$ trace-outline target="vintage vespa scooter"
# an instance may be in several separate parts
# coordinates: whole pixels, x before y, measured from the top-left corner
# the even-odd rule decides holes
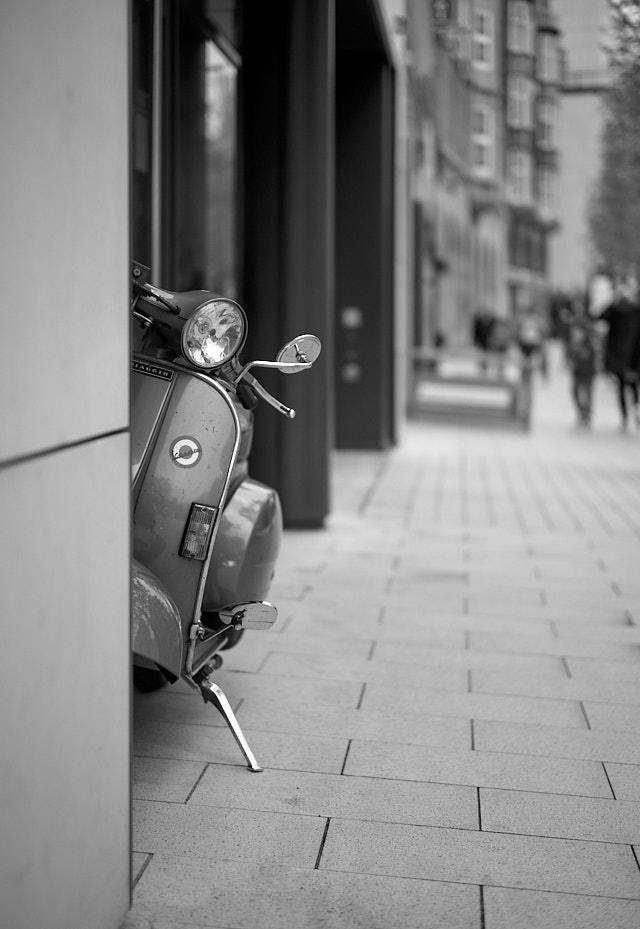
[[[132,400],[133,565],[132,572],[132,640],[135,685],[148,691],[181,678],[221,712],[253,772],[261,770],[244,736],[224,692],[210,677],[223,661],[219,653],[235,644],[245,629],[268,629],[277,618],[277,609],[266,600],[278,552],[283,520],[277,492],[249,478],[247,461],[251,445],[253,410],[260,398],[291,419],[296,413],[271,396],[249,371],[254,367],[275,368],[286,374],[309,369],[322,350],[315,335],[302,335],[283,346],[275,361],[240,362],[239,355],[246,339],[247,323],[243,309],[233,301],[206,291],[171,293],[148,284],[149,269],[134,262],[132,274],[133,347]]]

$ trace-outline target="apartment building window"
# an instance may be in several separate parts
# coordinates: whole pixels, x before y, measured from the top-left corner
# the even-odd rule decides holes
[[[532,157],[528,151],[519,149],[508,151],[508,166],[507,179],[509,199],[516,205],[530,205],[532,201]]]
[[[548,219],[554,218],[556,214],[557,194],[557,175],[554,170],[547,168],[542,168],[538,171],[537,180],[537,197],[538,207],[543,218]]]
[[[508,81],[507,120],[511,127],[521,129],[533,129],[533,109],[535,86],[531,79],[523,75],[516,74],[509,76]]]
[[[539,79],[544,82],[554,83],[558,81],[559,77],[559,61],[557,37],[554,33],[546,32],[541,32],[539,36],[539,44],[537,64],[537,71]]]
[[[489,70],[493,68],[494,45],[493,34],[494,26],[493,15],[487,10],[474,10],[472,17],[472,60],[475,66],[484,70]]]
[[[557,107],[555,102],[547,99],[539,100],[538,109],[538,116],[537,139],[539,145],[544,148],[553,149],[557,147]]]
[[[473,170],[476,175],[482,177],[491,177],[494,172],[494,152],[495,148],[494,135],[494,122],[493,113],[490,108],[482,104],[475,104],[472,113],[472,136],[471,141]]]
[[[517,53],[534,54],[534,34],[531,4],[526,0],[511,0],[508,9],[507,41],[509,50]]]

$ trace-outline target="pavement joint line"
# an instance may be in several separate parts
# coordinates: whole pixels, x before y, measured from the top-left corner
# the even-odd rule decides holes
[[[572,678],[573,677],[567,657],[566,655],[561,656],[561,661],[568,678]]]
[[[480,788],[478,785],[476,788],[477,809],[478,813],[478,831],[483,831],[482,822],[481,798],[480,793]]]
[[[470,721],[471,747],[470,745],[471,751],[475,751],[475,737],[474,724],[475,720],[472,718]]]
[[[154,856],[154,853],[150,852],[144,853],[143,851],[142,854],[146,854],[146,858],[139,870],[135,878],[132,882],[131,891],[135,890],[136,886],[140,881],[143,875]]]
[[[480,884],[479,887],[480,916],[480,929],[485,929],[486,923],[485,910],[484,889],[484,885]]]
[[[631,847],[631,851],[633,855],[636,862],[636,864],[639,870],[640,870],[640,860],[637,853],[636,849],[632,844]]]
[[[348,739],[347,745],[340,773],[341,777],[345,775],[345,770],[347,762],[353,739]]]
[[[602,761],[602,766],[608,783],[614,800],[617,800],[613,786],[609,776],[605,761]]]
[[[205,762],[200,773],[196,779],[193,785],[183,803],[186,806],[189,802],[195,791],[201,782],[208,767],[208,763]]]
[[[331,821],[331,817],[328,817],[326,822],[321,840],[319,849],[315,864],[313,870],[319,870],[320,863],[326,841]]]
[[[503,890],[528,891],[573,897],[582,897],[609,900],[619,900],[637,903],[640,901],[640,896],[622,896],[607,894],[595,894],[584,891],[541,888],[540,886],[529,886],[525,884],[509,884],[495,883],[480,885],[475,880],[457,880],[453,878],[438,878],[397,875],[386,872],[370,871],[365,872],[348,869],[326,868],[325,873],[366,875],[370,877],[391,878],[399,880],[414,881],[425,883],[430,883],[481,887]]]
[[[581,700],[579,704],[587,726],[588,730],[592,729],[590,721],[583,701]]]

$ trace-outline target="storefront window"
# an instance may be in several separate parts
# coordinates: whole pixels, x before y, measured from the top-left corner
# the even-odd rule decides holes
[[[204,124],[205,172],[204,286],[233,298],[237,292],[236,231],[236,121],[237,69],[212,41],[206,41],[204,49]]]
[[[151,205],[152,193],[152,96],[153,74],[152,62],[153,28],[153,5],[151,0],[136,0],[132,5],[132,43],[131,104],[131,248],[132,258],[148,266],[152,264]]]

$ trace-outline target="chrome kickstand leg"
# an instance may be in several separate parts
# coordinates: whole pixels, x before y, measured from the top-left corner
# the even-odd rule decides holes
[[[198,682],[199,689],[205,701],[213,703],[225,719],[238,745],[246,758],[249,770],[260,773],[263,769],[258,763],[250,748],[226,696],[221,688],[211,680],[206,678]]]

